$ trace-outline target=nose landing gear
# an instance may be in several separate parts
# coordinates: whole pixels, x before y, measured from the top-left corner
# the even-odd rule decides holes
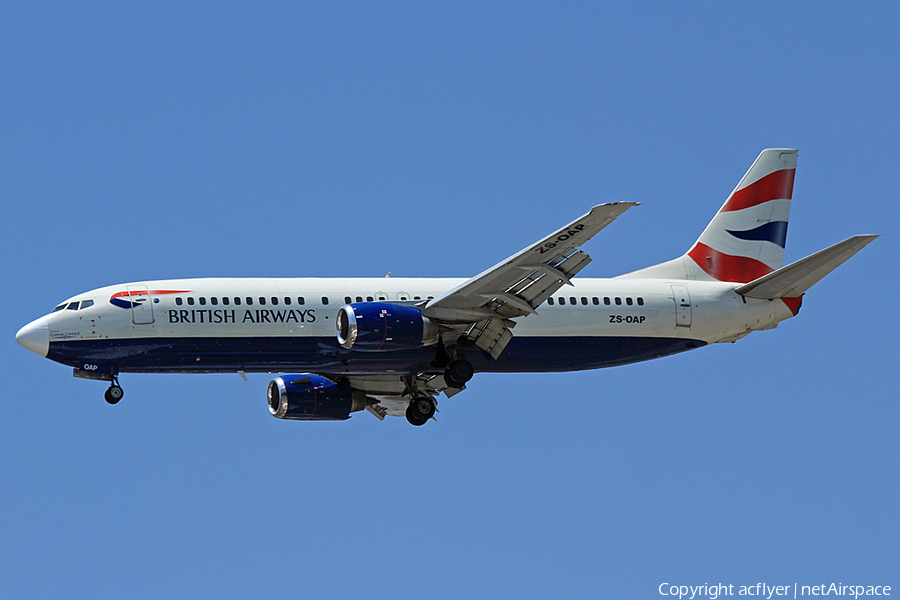
[[[113,381],[111,385],[105,393],[104,398],[109,404],[113,405],[119,402],[123,396],[124,392],[121,386],[119,386],[117,379],[113,379]]]
[[[119,402],[124,394],[123,390],[118,381],[115,368],[109,365],[102,365],[84,363],[84,368],[79,367],[75,367],[73,371],[73,375],[78,378],[93,380],[107,381],[110,382],[110,386],[105,393],[105,400],[110,404],[115,404]]]

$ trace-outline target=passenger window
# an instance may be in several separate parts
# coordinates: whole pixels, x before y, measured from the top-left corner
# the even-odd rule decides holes
[[[210,300],[211,304],[214,305],[218,305],[218,301],[217,297],[212,297]]]
[[[351,302],[352,300],[350,296],[345,296],[344,299],[345,304],[351,304]]]
[[[577,301],[575,297],[571,297],[569,298],[570,304],[575,305],[577,304]]]
[[[355,299],[357,303],[361,303],[363,300],[361,296],[357,296]]]
[[[565,305],[565,298],[563,297],[559,297],[558,300],[559,305]]]
[[[273,306],[277,306],[278,304],[278,298],[276,297],[271,297],[271,302]]]
[[[588,304],[588,300],[587,297],[582,297],[581,300],[582,305],[586,305]]]
[[[435,297],[431,296],[428,296],[427,299],[429,300],[431,300]]]
[[[253,305],[253,301],[252,297],[246,297],[245,299],[246,305],[250,306]]]
[[[644,304],[644,301],[642,297],[638,297],[637,300],[637,304],[641,306],[645,305]]]
[[[84,309],[93,306],[94,302],[93,300],[84,300],[86,301],[82,301],[80,308],[80,309]]]
[[[626,300],[626,304],[630,306],[633,304],[633,301],[631,297],[627,297]]]
[[[289,297],[284,297],[284,304],[287,305],[291,305],[291,298]]]
[[[176,297],[175,301],[176,305],[180,305],[179,306],[183,305],[183,299],[180,297]]]
[[[305,303],[305,298],[303,297],[298,297],[298,305],[304,305]]]
[[[611,304],[610,298],[608,297],[604,297],[604,305],[608,305],[607,306]]]
[[[367,296],[366,299],[367,302],[373,302],[374,300],[375,299],[371,296]]]
[[[554,304],[554,298],[550,297],[547,299],[548,305],[553,306]]]
[[[265,297],[259,297],[258,300],[260,305],[262,306],[266,305],[266,301]]]
[[[383,301],[386,300],[386,297],[382,296],[379,296],[378,299],[379,301]]]
[[[329,300],[328,297],[322,297],[321,300],[323,305],[327,305],[329,304]]]
[[[222,300],[223,305],[227,305],[226,306],[230,304],[230,299],[227,297],[223,297]]]
[[[592,297],[592,302],[594,306],[599,305],[599,298],[597,297]]]
[[[204,297],[200,297],[199,300],[199,304],[202,305],[206,305],[206,298]]]
[[[420,296],[414,296],[414,300],[420,300]]]
[[[193,297],[188,297],[187,300],[188,305],[194,305],[195,303],[195,301]]]
[[[620,297],[616,297],[615,300],[615,304],[617,305],[621,305],[622,303],[622,301]]]
[[[234,303],[236,306],[240,306],[241,304],[241,298],[239,297],[234,297]]]

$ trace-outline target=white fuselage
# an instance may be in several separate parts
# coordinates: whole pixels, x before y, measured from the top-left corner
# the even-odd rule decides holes
[[[335,374],[363,373],[388,366],[391,371],[420,368],[434,352],[426,347],[412,352],[365,353],[342,350],[336,341],[335,317],[339,308],[349,302],[380,301],[415,305],[439,296],[465,280],[446,278],[211,278],[138,282],[101,288],[73,297],[46,318],[49,358],[75,366],[90,362],[112,365],[123,371],[273,371],[306,369]],[[735,283],[649,279],[577,279],[574,286],[564,286],[533,315],[518,319],[508,358],[476,361],[477,371],[522,371],[573,370],[629,363],[721,341],[733,341],[754,330],[771,328],[793,315],[785,302],[745,299],[734,292]]]

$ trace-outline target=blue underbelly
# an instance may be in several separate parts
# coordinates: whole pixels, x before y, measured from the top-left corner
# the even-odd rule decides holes
[[[151,338],[111,340],[71,340],[50,343],[48,358],[73,367],[88,362],[112,365],[122,372],[284,372],[313,372],[328,375],[396,372],[400,373],[441,371],[430,366],[436,355],[436,347],[405,351],[367,353],[348,351],[340,347],[334,338],[273,337],[269,338]],[[459,352],[481,372],[549,372],[582,370],[627,364],[662,357],[705,345],[702,341],[679,338],[644,337],[514,337],[497,361],[475,347],[461,347]]]

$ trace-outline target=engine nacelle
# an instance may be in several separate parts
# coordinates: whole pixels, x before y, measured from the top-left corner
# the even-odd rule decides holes
[[[338,342],[346,349],[369,352],[416,349],[437,343],[439,336],[439,330],[436,324],[426,317],[415,307],[375,302],[347,304],[339,310],[336,322]]]
[[[350,413],[365,408],[366,403],[364,394],[354,392],[351,388],[340,386],[328,379],[317,375],[307,374],[277,376],[269,385],[267,395],[270,413],[277,418],[301,420],[344,420],[349,418]]]

